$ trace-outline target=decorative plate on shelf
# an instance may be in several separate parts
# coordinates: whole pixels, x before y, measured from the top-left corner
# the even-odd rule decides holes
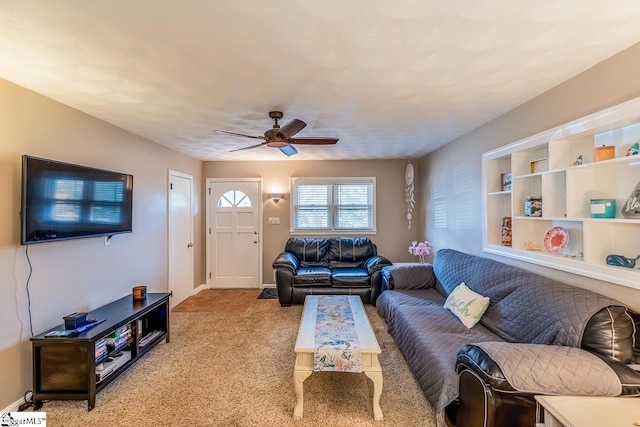
[[[569,241],[569,233],[565,228],[561,227],[552,227],[546,234],[543,241],[544,247],[548,252],[553,253],[560,253],[567,245]]]

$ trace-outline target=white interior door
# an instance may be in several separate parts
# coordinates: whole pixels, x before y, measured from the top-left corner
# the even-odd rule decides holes
[[[168,231],[169,237],[168,250],[169,248],[168,262],[169,290],[174,293],[170,300],[171,308],[192,295],[194,284],[193,234],[193,210],[192,206],[193,180],[192,176],[169,170],[169,207],[168,211],[169,221]]]
[[[246,179],[244,180],[208,180],[210,196],[208,205],[209,257],[208,265],[209,269],[210,287],[215,288],[259,288],[261,283],[260,273],[261,269],[260,259],[261,235],[260,225],[261,205],[261,183],[259,179]]]

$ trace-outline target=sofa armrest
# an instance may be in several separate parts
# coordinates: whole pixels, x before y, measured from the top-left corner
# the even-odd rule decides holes
[[[281,252],[278,256],[274,261],[271,268],[278,269],[285,269],[291,271],[292,275],[296,273],[299,267],[299,261],[296,256],[289,252]]]
[[[434,287],[436,280],[433,271],[433,266],[430,264],[411,264],[407,265],[396,265],[384,267],[382,273],[382,291],[392,289],[425,289]]]
[[[458,353],[456,363],[456,370],[458,374],[465,370],[469,370],[482,380],[483,383],[495,390],[512,392],[516,391],[509,383],[497,363],[481,348],[476,345],[468,344],[462,347]]]
[[[368,258],[364,265],[364,267],[369,275],[371,275],[377,271],[382,269],[383,267],[392,265],[392,262],[383,256],[376,255]]]
[[[457,358],[456,369],[458,373],[468,369],[473,372],[487,385],[495,390],[535,394],[611,396],[637,394],[640,389],[640,374],[621,363],[578,348],[550,345],[495,342],[473,343],[462,347]]]

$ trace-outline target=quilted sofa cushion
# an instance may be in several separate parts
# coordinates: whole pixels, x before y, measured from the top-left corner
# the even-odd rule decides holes
[[[438,412],[455,399],[458,393],[458,376],[455,370],[455,362],[457,354],[461,347],[468,343],[475,343],[487,341],[501,341],[501,339],[486,328],[479,324],[469,330],[450,312],[444,309],[441,304],[431,304],[422,306],[408,305],[402,305],[396,308],[394,318],[394,338],[405,357],[416,379],[419,383],[427,398],[435,407]],[[381,300],[387,292],[400,292],[398,291],[384,291],[380,298]]]
[[[387,266],[382,269],[382,277],[383,289],[405,289],[425,289],[435,287],[435,277],[433,271],[433,266],[430,264],[410,264],[408,265],[397,265]]]
[[[376,308],[380,316],[385,319],[389,333],[394,335],[395,317],[395,313],[398,307],[403,306],[416,306],[433,305],[442,308],[445,301],[445,297],[432,287],[427,289],[413,290],[385,290],[380,296],[376,304]]]

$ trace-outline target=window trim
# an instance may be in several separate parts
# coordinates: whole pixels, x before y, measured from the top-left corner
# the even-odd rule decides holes
[[[290,234],[299,236],[306,235],[373,235],[377,234],[377,227],[376,214],[377,210],[376,185],[376,177],[306,177],[302,178],[290,178]],[[334,208],[333,210],[334,184],[369,184],[372,186],[371,195],[371,228],[357,229],[343,229],[335,228],[333,222]],[[296,190],[296,186],[307,184],[330,185],[331,189],[331,202],[330,207],[332,219],[331,221],[332,227],[329,229],[296,229],[295,224],[296,208],[295,210]]]

